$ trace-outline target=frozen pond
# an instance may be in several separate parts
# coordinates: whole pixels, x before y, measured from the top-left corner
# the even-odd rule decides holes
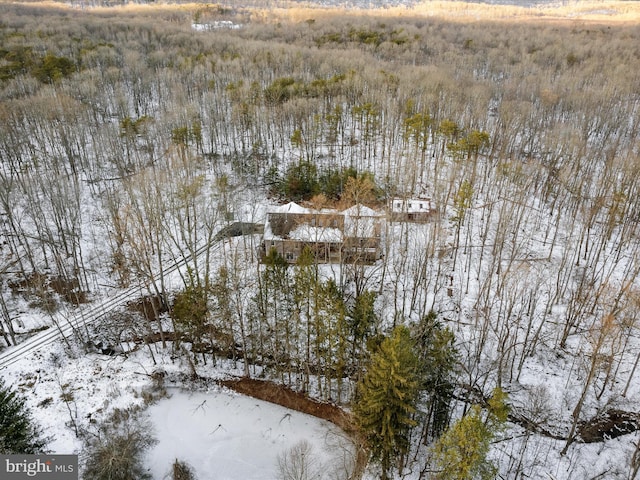
[[[198,479],[235,480],[274,480],[281,477],[278,459],[286,452],[290,464],[294,460],[291,449],[305,440],[310,448],[303,456],[308,468],[321,473],[320,478],[346,478],[345,469],[352,461],[353,447],[342,431],[329,422],[273,404],[241,395],[223,392],[195,393],[172,391],[171,397],[160,401],[147,409],[158,442],[147,454],[146,463],[155,480],[168,479],[171,465],[176,458],[189,464]]]

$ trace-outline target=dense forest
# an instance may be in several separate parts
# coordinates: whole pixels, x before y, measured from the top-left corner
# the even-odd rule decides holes
[[[111,292],[139,286],[152,313],[119,312],[77,333],[84,343],[101,341],[113,347],[144,337],[151,357],[168,350],[187,359],[194,372],[214,368],[218,359],[233,360],[248,377],[263,378],[351,409],[372,459],[373,477],[392,478],[636,478],[640,467],[637,427],[640,291],[640,203],[640,28],[636,23],[511,17],[509,6],[479,19],[423,9],[376,12],[295,6],[273,8],[205,4],[109,7],[0,3],[0,133],[1,341],[8,349],[53,320],[57,312],[73,312]],[[292,267],[273,251],[259,261],[260,234],[220,235],[237,222],[263,224],[266,208],[292,201],[320,209],[362,204],[383,212],[391,199],[429,196],[437,211],[427,223],[385,222],[382,258],[370,266],[356,261],[320,265],[308,251]],[[27,308],[39,312],[43,325],[26,325],[18,319]],[[187,263],[179,282],[165,274],[167,265]]]

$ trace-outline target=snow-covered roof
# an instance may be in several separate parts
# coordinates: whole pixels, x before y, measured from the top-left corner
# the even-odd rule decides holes
[[[268,210],[268,213],[300,213],[298,214],[312,213],[312,210],[306,208],[294,202],[290,202],[284,205],[274,207]]]
[[[270,223],[274,220],[268,216],[264,231],[264,240],[274,240],[288,238],[301,241],[334,243],[343,242],[345,237],[355,237],[370,238],[378,235],[376,226],[383,214],[366,206],[358,204],[340,212],[332,209],[314,210],[303,207],[293,202],[267,210],[269,214],[278,215],[284,214],[317,215],[313,218],[304,218],[288,232],[280,231]],[[320,218],[331,218],[342,217],[344,221],[344,229],[340,224],[333,221],[330,227],[328,221],[324,227]],[[316,226],[316,217],[319,221]],[[279,234],[274,233],[274,228]],[[286,237],[281,236],[286,233]]]
[[[379,222],[378,216],[345,216],[344,235],[348,237],[367,238],[372,238],[377,236],[376,226]]]
[[[269,221],[268,220],[265,224],[263,235],[263,239],[266,240],[271,240],[278,239],[281,237],[276,236],[273,232]]]
[[[381,213],[366,206],[360,204],[356,204],[343,211],[344,215],[348,216],[373,217],[379,217],[383,215]]]
[[[343,233],[339,228],[321,227],[317,227],[306,224],[302,224],[290,232],[289,237],[296,240],[317,242],[330,243],[341,243],[343,240]]]

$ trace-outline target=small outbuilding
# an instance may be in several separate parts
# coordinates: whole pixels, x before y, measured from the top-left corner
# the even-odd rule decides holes
[[[437,212],[430,197],[418,197],[416,198],[395,198],[390,202],[389,211],[389,217],[391,222],[407,222],[424,223],[430,221]]]

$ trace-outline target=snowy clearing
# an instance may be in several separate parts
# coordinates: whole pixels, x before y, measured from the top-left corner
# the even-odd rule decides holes
[[[148,413],[155,430],[159,443],[148,453],[146,462],[154,479],[165,478],[174,460],[178,459],[190,465],[198,478],[215,478],[219,480],[242,480],[278,478],[278,457],[303,440],[309,443],[311,456],[309,466],[319,472],[328,472],[341,464],[345,453],[350,454],[348,441],[334,425],[326,421],[263,401],[221,391],[209,393],[190,393],[172,390],[170,398],[164,399],[149,408]]]

